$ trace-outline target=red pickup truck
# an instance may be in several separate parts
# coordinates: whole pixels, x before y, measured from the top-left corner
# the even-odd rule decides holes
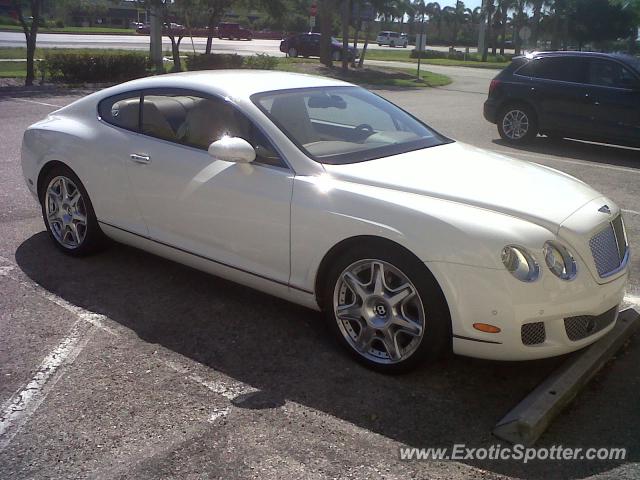
[[[220,23],[218,26],[218,38],[220,39],[227,38],[231,40],[236,39],[241,39],[252,40],[253,34],[251,31],[242,27],[236,23]]]

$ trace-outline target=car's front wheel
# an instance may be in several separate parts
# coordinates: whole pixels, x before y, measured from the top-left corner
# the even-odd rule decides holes
[[[74,172],[65,166],[57,166],[48,172],[42,183],[44,189],[40,194],[43,218],[49,235],[57,247],[66,254],[78,256],[94,252],[104,245],[104,236],[98,224],[92,204],[86,191],[80,180]]]
[[[292,58],[296,58],[298,56],[298,52],[296,48],[292,47],[288,49],[288,56]]]
[[[437,358],[450,344],[450,320],[446,302],[434,278],[425,266],[411,255],[399,250],[364,245],[342,255],[333,265],[327,277],[328,281],[323,304],[330,326],[340,342],[358,361],[371,368],[386,373],[395,373],[409,370],[425,360]]]
[[[535,114],[532,109],[524,105],[512,105],[502,109],[497,122],[498,131],[501,137],[508,142],[516,144],[521,144],[529,142],[536,137],[538,130],[537,122]]]
[[[338,62],[336,61],[341,61],[342,57],[341,53],[339,50],[335,50],[332,54],[332,60]]]

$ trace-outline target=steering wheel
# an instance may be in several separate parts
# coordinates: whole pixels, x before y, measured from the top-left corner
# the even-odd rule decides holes
[[[359,125],[354,128],[355,132],[360,136],[364,138],[368,138],[370,136],[375,132],[372,126],[368,124],[364,123]]]

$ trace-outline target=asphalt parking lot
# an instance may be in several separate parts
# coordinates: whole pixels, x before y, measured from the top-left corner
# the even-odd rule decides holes
[[[0,228],[0,402],[3,414],[13,394],[28,385],[26,407],[0,420],[0,478],[381,478],[582,478],[594,475],[601,478],[640,478],[640,370],[640,339],[634,337],[556,421],[540,440],[540,446],[627,447],[629,456],[625,462],[535,462],[528,464],[488,461],[426,462],[398,460],[400,446],[431,447],[460,443],[482,448],[498,442],[490,434],[494,424],[563,359],[521,363],[497,363],[453,356],[411,374],[393,377],[376,374],[353,363],[332,341],[323,326],[319,314],[119,244],[96,256],[77,261],[58,253],[47,239],[38,206],[24,186],[19,164],[20,138],[25,127],[84,93],[43,93],[35,95],[0,96]],[[622,206],[633,251],[640,248],[640,151],[568,141],[554,142],[541,138],[526,149],[515,149],[500,142],[495,127],[482,119],[481,106],[487,94],[483,75],[439,89],[379,91],[385,96],[457,140],[556,168],[586,181]],[[634,255],[628,300],[640,302],[640,260]],[[65,350],[66,362],[58,366],[59,349]]]

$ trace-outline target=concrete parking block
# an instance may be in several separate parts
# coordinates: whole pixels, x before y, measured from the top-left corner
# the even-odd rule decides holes
[[[602,339],[570,358],[499,421],[493,429],[493,434],[497,437],[513,444],[533,445],[544,432],[554,419],[576,396],[589,381],[636,331],[640,325],[640,313],[631,307],[620,312],[615,327]]]

